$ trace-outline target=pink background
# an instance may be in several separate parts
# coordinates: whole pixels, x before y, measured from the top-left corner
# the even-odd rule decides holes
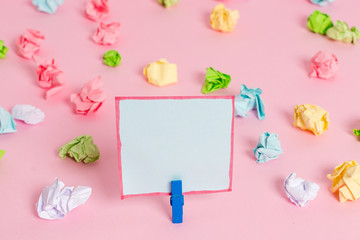
[[[0,37],[10,49],[7,58],[0,60],[1,84],[0,105],[8,111],[16,104],[32,104],[46,112],[46,121],[36,126],[29,126],[18,122],[18,132],[0,136],[0,148],[7,150],[0,164],[0,225],[1,239],[212,239],[298,239],[318,237],[322,239],[353,238],[357,235],[360,202],[350,202],[341,205],[329,189],[332,182],[325,177],[338,163],[350,160],[359,160],[360,144],[351,129],[360,127],[359,94],[359,76],[360,46],[331,41],[322,36],[311,33],[306,29],[306,19],[318,7],[305,0],[275,0],[269,1],[245,0],[228,2],[228,7],[239,10],[240,19],[233,33],[225,34],[214,31],[208,26],[209,15],[217,1],[180,1],[178,5],[170,9],[164,9],[154,0],[110,1],[111,13],[108,21],[121,21],[120,41],[113,47],[105,47],[94,44],[90,38],[98,25],[85,18],[83,13],[86,0],[66,1],[53,16],[38,12],[29,0],[1,0]],[[120,199],[119,177],[117,165],[116,132],[114,104],[114,96],[164,96],[199,95],[204,80],[205,70],[209,65],[231,75],[232,81],[227,89],[220,90],[210,95],[237,95],[243,82],[249,87],[261,87],[264,92],[262,96],[266,105],[266,119],[260,122],[252,112],[247,118],[235,120],[233,192],[185,196],[184,223],[176,226],[171,223],[171,210],[168,196],[130,198],[125,200]],[[46,35],[39,56],[56,59],[67,78],[66,89],[46,102],[43,91],[37,84],[34,63],[15,55],[15,40],[27,28],[35,28]],[[49,184],[58,176],[67,185],[85,185],[93,187],[93,194],[86,204],[73,211],[60,221],[49,221],[38,218],[35,209],[35,204],[43,187]],[[85,116],[75,115],[68,95],[79,91],[83,84],[98,75],[103,77],[108,99],[96,114]],[[330,128],[323,136],[316,136],[292,127],[293,107],[303,103],[318,104],[330,112]],[[70,159],[59,159],[57,149],[64,143],[81,134],[92,135],[101,152],[101,159],[94,164],[78,164]],[[282,187],[284,178],[293,170],[298,176],[318,183],[321,188],[316,199],[303,208],[293,205],[286,197]],[[177,64],[179,83],[161,88],[148,84],[142,74],[143,66],[162,57]],[[337,55],[340,62],[340,72],[335,79],[327,81],[309,78],[309,60],[318,50],[326,50]],[[279,159],[260,165],[256,163],[252,151],[263,131],[278,132],[284,152]],[[337,1],[321,9],[335,20],[343,20],[360,27],[360,16],[356,11],[360,6],[357,0]],[[108,49],[117,49],[124,59],[119,67],[111,68],[102,64],[102,54]]]

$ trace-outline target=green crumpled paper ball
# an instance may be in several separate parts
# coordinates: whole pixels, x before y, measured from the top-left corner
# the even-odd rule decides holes
[[[0,161],[5,153],[5,150],[1,150],[0,148]]]
[[[350,29],[346,22],[336,21],[335,26],[332,27],[328,29],[326,33],[327,37],[328,37],[334,40],[341,41],[347,43],[351,43],[356,44],[357,40],[360,38],[360,34],[359,30],[355,27],[353,27]]]
[[[5,58],[6,56],[7,51],[8,53],[8,48],[5,46],[3,41],[1,39],[0,41],[0,58]]]
[[[120,63],[122,58],[121,57],[119,53],[115,50],[109,50],[103,55],[103,59],[104,63],[105,64],[109,66],[114,67],[118,66]]]
[[[87,163],[94,162],[99,159],[100,155],[98,147],[93,143],[93,139],[92,136],[87,135],[84,135],[76,137],[74,139],[67,143],[62,146],[58,151],[59,156],[63,159],[67,156],[71,157],[72,158],[77,162],[81,162]]]
[[[228,87],[229,84],[231,80],[231,76],[223,73],[219,71],[215,70],[211,67],[210,67],[206,69],[205,83],[204,84],[201,91],[203,94],[207,94],[211,92],[215,91],[219,89]]]
[[[360,129],[353,129],[353,132],[355,136],[360,136]]]
[[[170,7],[178,3],[178,0],[158,0],[159,3],[167,8],[168,7]]]
[[[316,10],[308,17],[307,26],[310,31],[324,35],[325,35],[327,30],[331,27],[333,26],[333,24],[330,17],[326,14],[319,12],[321,11]]]

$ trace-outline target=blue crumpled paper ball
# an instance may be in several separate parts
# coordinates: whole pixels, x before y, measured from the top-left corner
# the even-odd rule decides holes
[[[283,151],[280,144],[280,140],[278,138],[278,134],[266,132],[261,135],[258,143],[256,148],[253,149],[254,154],[256,158],[257,163],[264,163],[270,160],[276,159],[280,156],[279,155],[283,153]]]
[[[311,0],[311,2],[317,5],[321,6],[325,6],[329,4],[330,3],[334,2],[334,0]]]

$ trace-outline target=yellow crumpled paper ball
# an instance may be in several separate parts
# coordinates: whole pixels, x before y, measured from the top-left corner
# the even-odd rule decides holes
[[[294,126],[298,127],[304,130],[312,131],[315,135],[319,135],[323,133],[328,129],[329,121],[329,113],[325,110],[319,106],[315,105],[307,104],[303,104],[305,105],[296,105],[294,112]]]
[[[143,72],[144,74],[147,78],[149,83],[159,86],[164,86],[170,84],[176,83],[177,81],[177,66],[178,65],[169,63],[166,59],[162,58],[161,59],[153,63],[148,64],[144,69]]]
[[[333,192],[339,191],[339,201],[342,203],[348,200],[352,201],[357,200],[360,196],[360,167],[356,161],[348,161],[336,166],[336,167],[332,174],[328,174],[326,177],[333,181],[332,186],[330,190]]]
[[[213,29],[224,32],[231,32],[235,26],[239,17],[239,12],[236,10],[230,10],[225,8],[224,4],[220,4],[216,5],[213,10],[210,17],[210,23]]]

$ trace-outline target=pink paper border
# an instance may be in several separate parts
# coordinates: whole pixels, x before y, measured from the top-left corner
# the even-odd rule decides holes
[[[232,190],[233,166],[233,154],[234,132],[234,96],[151,96],[147,97],[115,97],[116,122],[117,136],[118,163],[119,174],[120,178],[120,187],[121,199],[137,196],[152,196],[171,195],[171,193],[157,192],[153,193],[135,194],[124,195],[123,192],[122,169],[121,166],[121,145],[119,129],[120,112],[119,105],[119,100],[146,100],[169,99],[232,99],[232,114],[231,137],[231,142],[230,165],[229,175],[230,181],[228,189],[220,190],[195,191],[185,192],[183,193],[184,195],[195,194],[216,193],[221,192],[227,192]]]

